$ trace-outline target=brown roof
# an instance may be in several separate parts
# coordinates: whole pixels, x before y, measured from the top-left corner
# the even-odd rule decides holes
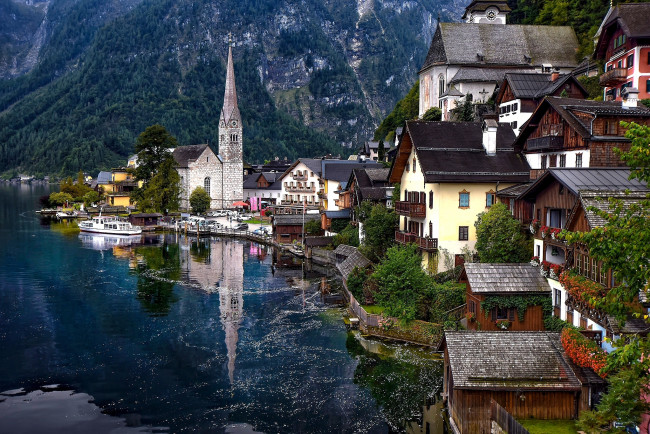
[[[448,353],[454,388],[459,389],[546,390],[557,390],[561,391],[580,390],[580,385],[561,346],[559,333],[549,332],[524,332],[506,331],[498,332],[476,331],[446,331],[441,346],[446,346]]]
[[[351,249],[345,249],[349,252],[347,256],[343,261],[336,264],[336,266],[339,271],[344,279],[346,280],[355,267],[361,268],[365,268],[371,265],[371,262],[354,247],[346,246]],[[339,250],[340,244],[336,250]]]
[[[546,278],[540,275],[539,268],[533,266],[528,263],[511,264],[491,263],[465,263],[465,271],[472,293],[506,293],[510,294],[527,293],[550,293],[551,289]]]
[[[273,224],[276,226],[289,226],[302,225],[303,221],[303,215],[299,214],[295,215],[291,214],[283,215],[285,214],[278,214],[273,217]],[[314,220],[320,220],[320,214],[304,214],[304,223]]]
[[[607,220],[599,215],[594,211],[589,208],[593,207],[604,212],[611,213],[614,211],[610,205],[609,198],[616,199],[622,202],[624,208],[628,210],[631,205],[638,205],[641,201],[646,200],[650,191],[631,191],[626,194],[624,191],[615,192],[599,191],[581,191],[580,196],[581,204],[585,211],[585,216],[591,229],[598,227],[602,227],[607,224]]]
[[[604,58],[610,39],[618,28],[621,28],[628,38],[645,39],[650,38],[650,3],[622,3],[610,10],[604,21],[601,25],[600,34],[594,53],[594,58],[599,59],[604,59]]]
[[[426,182],[522,182],[530,180],[530,168],[525,158],[511,146],[515,136],[509,124],[499,124],[497,130],[497,151],[495,156],[488,156],[483,146],[483,132],[481,123],[465,122],[443,122],[407,121],[406,126],[407,132],[416,150],[418,161],[424,173]],[[390,175],[395,167],[395,160]]]
[[[524,183],[520,184],[517,184],[497,191],[496,195],[499,197],[505,197],[516,198],[519,196],[530,187],[531,183]]]

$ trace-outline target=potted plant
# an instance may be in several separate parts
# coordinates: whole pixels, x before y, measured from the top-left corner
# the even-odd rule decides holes
[[[530,227],[529,227],[531,234],[535,234],[539,228],[540,225],[540,221],[537,219],[533,219],[531,223],[530,222]]]
[[[466,315],[468,322],[474,322],[476,319],[476,314],[473,312],[468,312]]]
[[[506,330],[512,325],[510,321],[506,319],[500,319],[502,320],[497,320],[495,324],[496,324],[497,328],[501,329],[502,330]]]
[[[553,228],[549,230],[551,237],[551,238],[555,240],[559,238],[557,236],[560,234],[561,230],[562,229],[557,228]]]
[[[533,266],[539,266],[540,264],[540,260],[539,256],[533,256],[530,261],[530,264]]]
[[[540,234],[542,238],[544,238],[548,235],[549,231],[549,227],[545,225],[542,225],[540,229]]]
[[[549,267],[549,277],[553,279],[558,280],[560,275],[562,271],[562,266],[558,264],[550,264]]]

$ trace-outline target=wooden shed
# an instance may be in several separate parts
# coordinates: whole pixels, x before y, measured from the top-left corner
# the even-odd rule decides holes
[[[277,243],[289,244],[296,240],[302,242],[303,238],[303,222],[306,223],[313,220],[320,220],[320,214],[301,214],[297,215],[275,215],[273,218],[273,237]]]
[[[143,227],[152,226],[156,226],[159,224],[159,220],[163,215],[159,213],[139,213],[137,214],[132,214],[128,217],[131,224]]]
[[[540,275],[539,268],[526,263],[521,264],[501,264],[467,263],[461,277],[461,282],[465,282],[467,286],[467,306],[468,328],[472,330],[492,330],[535,331],[545,330],[543,321],[544,317],[541,302],[528,306],[523,314],[523,320],[520,320],[520,312],[514,307],[509,307],[505,298],[527,296],[540,296],[534,298],[540,300],[548,296],[549,307],[551,302],[551,288],[546,278]],[[496,297],[504,297],[504,306],[492,307],[487,312],[483,310],[482,303]]]
[[[559,333],[541,332],[447,331],[439,347],[444,353],[444,384],[443,393],[447,400],[451,423],[459,433],[483,434],[491,433],[490,412],[490,403],[492,399],[504,408],[516,419],[573,419],[577,417],[581,406],[582,384],[574,372],[572,364],[562,349]]]

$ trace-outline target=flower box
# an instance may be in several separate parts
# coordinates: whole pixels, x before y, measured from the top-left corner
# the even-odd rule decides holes
[[[566,354],[578,366],[590,368],[603,377],[606,376],[600,372],[605,366],[608,354],[593,341],[588,339],[577,330],[567,327],[561,332],[561,342]]]
[[[495,324],[496,324],[497,328],[501,329],[502,330],[507,330],[513,324],[508,320],[497,320]]]
[[[530,261],[530,264],[533,266],[539,266],[540,264],[540,260],[539,256],[533,256]]]
[[[549,232],[551,236],[552,239],[555,240],[559,239],[558,236],[561,232],[561,229],[557,228],[551,228]]]
[[[550,230],[548,226],[544,225],[545,226],[541,226],[540,230],[540,234],[542,238],[546,238],[547,234],[548,236],[549,230]]]
[[[539,228],[540,223],[538,219],[534,219],[530,224],[529,229],[531,233],[531,234],[535,234]]]

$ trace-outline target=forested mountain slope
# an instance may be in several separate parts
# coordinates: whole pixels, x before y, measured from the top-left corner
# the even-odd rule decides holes
[[[465,5],[455,0],[390,1],[386,0],[318,0],[307,2],[288,0],[118,0],[107,2],[103,0],[0,0],[0,9],[13,7],[31,32],[15,24],[0,27],[0,95],[0,173],[24,171],[40,174],[72,173],[80,169],[93,171],[119,164],[132,151],[136,136],[149,125],[161,122],[182,144],[217,143],[217,121],[222,102],[228,34],[233,33],[236,78],[240,107],[244,121],[244,150],[247,161],[256,162],[276,156],[291,158],[341,152],[340,144],[355,146],[368,139],[383,116],[412,85],[430,43],[437,13],[448,19],[457,19]]]

